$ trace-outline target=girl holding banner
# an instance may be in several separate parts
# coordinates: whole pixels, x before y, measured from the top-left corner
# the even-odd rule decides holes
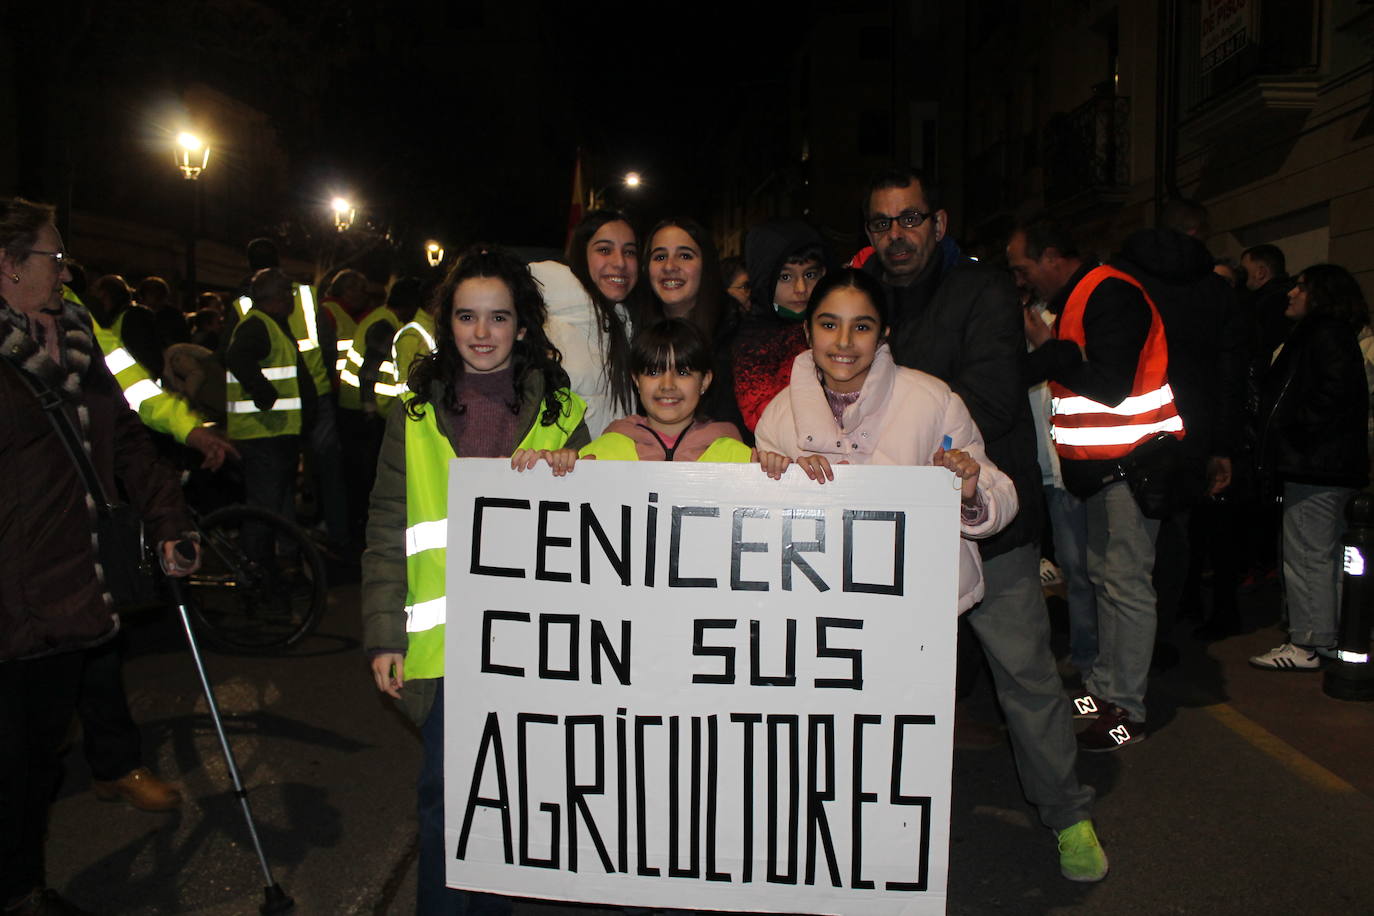
[[[896,366],[885,342],[888,326],[879,303],[886,300],[879,282],[856,269],[844,269],[823,277],[809,300],[805,324],[810,349],[795,357],[790,384],[766,408],[755,431],[760,463],[766,474],[777,479],[794,460],[810,478],[822,484],[834,478],[832,464],[940,465],[956,473],[963,491],[958,612],[967,611],[984,596],[980,554],[969,538],[985,538],[1004,528],[1019,508],[1012,482],[985,455],[981,436],[961,399],[942,382],[924,372]]]
[[[510,899],[446,889],[444,864],[443,703],[446,550],[449,467],[454,457],[510,457],[513,469],[524,471],[544,459],[559,476],[572,467],[577,448],[588,443],[583,400],[568,389],[568,379],[544,333],[545,305],[530,272],[519,260],[493,248],[473,248],[460,259],[437,292],[436,350],[413,367],[401,410],[391,411],[371,498],[366,550],[362,562],[362,603],[365,645],[378,689],[399,701],[420,728],[425,752],[419,782],[418,914],[510,914]]]
[[[697,326],[683,319],[667,319],[649,326],[634,339],[630,360],[632,376],[644,414],[628,416],[611,423],[603,434],[581,450],[581,456],[611,460],[706,461],[749,463],[753,457],[751,448],[742,442],[737,425],[723,421],[714,422],[698,413],[702,399],[712,383],[712,355],[706,337]]]

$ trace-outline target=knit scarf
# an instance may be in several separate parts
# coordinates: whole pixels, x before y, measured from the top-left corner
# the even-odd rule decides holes
[[[66,366],[55,361],[30,332],[31,320],[0,299],[0,355],[52,388],[61,391],[68,401],[75,402],[79,397],[81,381],[90,365],[94,347],[92,334],[78,307],[64,300],[60,314],[55,316]]]

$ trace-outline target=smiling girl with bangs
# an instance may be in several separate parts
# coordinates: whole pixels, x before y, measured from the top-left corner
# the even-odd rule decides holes
[[[637,336],[631,351],[631,368],[643,413],[628,416],[611,423],[603,434],[581,451],[581,456],[615,460],[721,461],[745,463],[751,460],[752,450],[742,442],[737,425],[726,421],[714,421],[701,413],[701,401],[713,383],[712,361],[705,337],[697,327],[681,319],[669,319],[652,325]]]

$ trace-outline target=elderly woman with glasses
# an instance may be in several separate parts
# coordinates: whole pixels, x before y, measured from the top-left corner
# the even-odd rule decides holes
[[[0,758],[0,911],[7,913],[83,913],[44,885],[43,850],[45,819],[59,776],[58,748],[74,712],[87,651],[115,637],[120,624],[98,560],[96,504],[41,399],[55,401],[83,446],[105,493],[116,494],[116,479],[123,483],[148,532],[161,546],[163,567],[171,574],[185,575],[195,564],[179,562],[173,545],[190,526],[174,471],[161,461],[96,348],[88,313],[63,297],[63,283],[70,278],[52,207],[17,198],[0,200],[0,478],[10,482],[0,503]]]

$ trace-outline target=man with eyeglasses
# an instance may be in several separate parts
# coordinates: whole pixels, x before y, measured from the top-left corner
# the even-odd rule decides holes
[[[1021,507],[1017,516],[1001,533],[980,543],[986,591],[983,601],[966,615],[988,658],[1025,795],[1059,840],[1061,873],[1072,881],[1101,881],[1109,867],[1090,821],[1094,791],[1078,782],[1072,717],[1051,652],[1049,622],[1039,578],[1040,476],[1027,391],[1020,374],[1026,351],[1019,300],[1008,274],[965,257],[949,233],[949,216],[942,206],[939,188],[928,174],[912,169],[894,169],[873,176],[864,199],[864,228],[875,253],[862,266],[882,282],[888,293],[889,344],[896,363],[940,377],[962,398],[982,434],[989,458],[1014,481]]]

